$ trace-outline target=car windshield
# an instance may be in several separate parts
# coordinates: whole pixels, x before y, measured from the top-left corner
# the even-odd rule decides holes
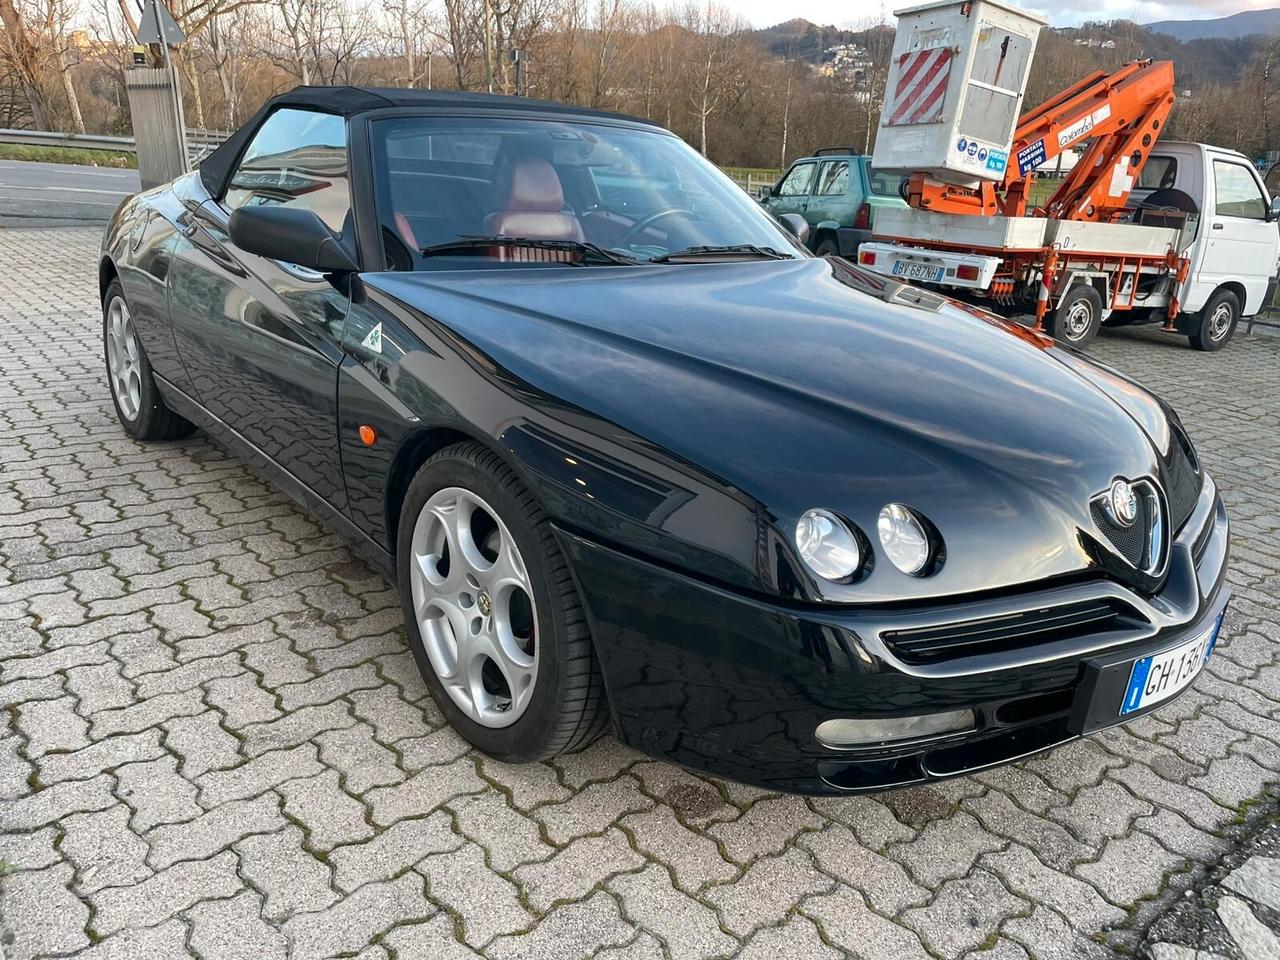
[[[401,117],[376,121],[371,127],[378,209],[388,270],[424,269],[444,261],[456,267],[460,258],[523,263],[633,264],[656,260],[675,262],[805,256],[787,232],[721,171],[678,138],[661,131],[612,124],[540,119]]]

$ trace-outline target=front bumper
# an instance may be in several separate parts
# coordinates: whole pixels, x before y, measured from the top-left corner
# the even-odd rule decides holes
[[[1011,762],[1120,721],[1119,708],[1090,701],[1100,666],[1164,651],[1193,636],[1221,614],[1231,594],[1225,582],[1229,522],[1212,480],[1207,477],[1196,508],[1172,544],[1167,579],[1157,595],[1143,596],[1112,580],[1100,579],[940,606],[880,609],[787,604],[739,594],[567,533],[560,535],[583,594],[619,737],[637,749],[698,769],[767,788],[805,793],[845,793],[907,786]],[[1005,618],[1084,602],[1108,602],[1129,611],[1118,628],[1060,636],[1041,634],[1035,644],[909,663],[890,639],[901,631]],[[839,717],[888,718],[965,709],[976,711],[976,729],[919,740],[839,750],[824,747],[813,736],[818,723]]]

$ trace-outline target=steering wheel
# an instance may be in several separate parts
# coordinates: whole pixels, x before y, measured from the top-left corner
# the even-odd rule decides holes
[[[617,246],[627,246],[645,230],[655,222],[673,215],[681,215],[691,219],[695,216],[692,211],[682,208],[671,207],[660,209],[642,217],[631,225],[617,242]]]

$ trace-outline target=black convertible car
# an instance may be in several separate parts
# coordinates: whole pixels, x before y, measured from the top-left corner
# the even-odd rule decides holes
[[[302,87],[275,99],[190,175],[124,202],[105,233],[100,268],[107,373],[122,428],[138,440],[176,439],[199,426],[244,455],[357,545],[400,587],[409,639],[429,688],[457,730],[479,749],[507,761],[537,760],[582,745],[607,726],[638,749],[731,777],[789,791],[840,792],[911,784],[1009,761],[1146,712],[1186,688],[1210,655],[1226,603],[1227,514],[1174,412],[1133,382],[1015,324],[802,248],[796,222],[778,223],[682,140],[652,123],[549,103],[457,93]]]

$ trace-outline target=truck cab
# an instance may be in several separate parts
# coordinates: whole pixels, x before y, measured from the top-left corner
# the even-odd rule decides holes
[[[1206,332],[1226,342],[1237,319],[1253,315],[1271,303],[1280,261],[1280,230],[1276,222],[1277,211],[1261,177],[1247,157],[1238,152],[1206,144],[1174,141],[1159,143],[1151,153],[1131,194],[1131,205],[1148,209],[1166,204],[1199,216],[1192,242],[1185,250],[1191,265],[1180,291],[1179,331],[1193,335],[1200,331],[1190,329],[1203,319],[1211,328]]]
[[[759,199],[762,206],[773,215],[796,214],[804,218],[810,227],[808,246],[819,255],[853,256],[862,242],[870,237],[878,210],[888,207],[904,208],[906,204],[899,193],[904,177],[876,172],[870,165],[870,157],[858,154],[846,146],[819,149],[814,155],[796,160],[772,187],[763,188]]]

